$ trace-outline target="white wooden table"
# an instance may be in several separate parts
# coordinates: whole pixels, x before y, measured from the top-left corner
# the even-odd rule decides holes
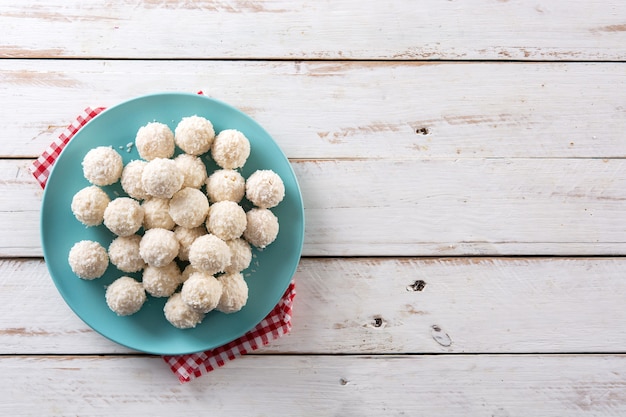
[[[0,0],[0,214],[0,415],[95,415],[354,416],[369,415],[444,416],[626,416],[626,1],[448,0],[190,1]],[[152,91],[201,91],[230,103],[252,116],[270,132],[290,158],[303,190],[307,225],[304,253],[296,275],[297,293],[292,334],[189,384],[180,385],[160,358],[130,351],[97,335],[70,311],[55,289],[42,258],[38,228],[42,193],[26,168],[84,107],[111,105]]]

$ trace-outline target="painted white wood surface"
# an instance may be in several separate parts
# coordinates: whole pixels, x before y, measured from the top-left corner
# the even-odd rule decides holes
[[[201,90],[246,112],[266,128],[290,158],[400,158],[405,159],[499,157],[576,158],[620,158],[626,155],[626,141],[622,140],[626,125],[626,104],[622,98],[626,87],[626,72],[620,63],[457,63],[373,62],[161,61],[3,60],[0,66],[0,97],[6,97],[8,111],[0,113],[2,125],[0,155],[15,157],[36,157],[87,106],[111,106],[135,96],[166,90],[194,92]]]
[[[203,0],[197,1],[144,0],[118,2],[90,0],[53,1],[33,0],[22,2],[3,0],[0,4],[0,26],[3,30],[0,52],[1,57],[216,58],[345,59],[430,59],[623,60],[626,55],[626,5],[621,0],[572,2],[514,0],[424,1],[331,0],[309,1]]]
[[[626,344],[626,334],[620,330],[620,323],[626,322],[626,311],[623,307],[626,290],[626,260],[622,258],[371,258],[309,258],[301,260],[296,276],[297,288],[292,333],[262,349],[262,353],[313,354],[493,353],[620,352]],[[43,262],[39,260],[0,260],[1,293],[0,300],[4,312],[0,325],[0,354],[105,354],[131,352],[93,332],[74,315],[56,291]]]
[[[0,389],[5,398],[0,404],[2,415],[30,415],[132,416],[150,414],[164,415],[283,416],[460,416],[489,416],[504,417],[621,416],[626,413],[624,386],[626,382],[626,358],[622,355],[534,355],[352,356],[247,356],[191,384],[179,385],[163,366],[161,359],[152,357],[0,357],[0,366],[8,377],[0,378]]]
[[[620,221],[626,211],[626,161],[622,159],[496,159],[365,160],[294,160],[293,166],[301,186],[305,205],[306,234],[304,256],[393,256],[512,255],[559,255],[622,254],[626,251],[625,224]],[[0,253],[4,256],[41,256],[39,225],[41,192],[27,169],[30,160],[0,160],[0,213]],[[11,233],[18,226],[20,234]]]
[[[626,3],[620,1],[532,2],[521,0],[330,1],[144,0],[116,2],[78,1],[0,1],[0,124],[0,370],[0,415],[203,415],[357,415],[620,416],[626,414],[623,298],[626,267],[624,237],[626,92]],[[107,106],[147,92],[199,90],[232,104],[254,117],[270,132],[291,159],[304,191],[307,221],[305,252],[297,273],[298,287],[292,334],[193,383],[180,386],[160,358],[132,353],[89,330],[66,306],[54,288],[42,260],[38,232],[41,192],[25,168],[84,106]]]

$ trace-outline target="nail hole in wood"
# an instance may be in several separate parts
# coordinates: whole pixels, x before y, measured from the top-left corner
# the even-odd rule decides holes
[[[381,327],[383,323],[383,321],[381,317],[375,317],[374,319],[373,326],[379,328],[377,327]]]
[[[415,133],[419,135],[425,135],[429,134],[429,129],[425,127],[421,127],[416,129]]]
[[[425,287],[426,284],[425,281],[421,280],[417,280],[412,284],[407,286],[407,291],[422,291]]]
[[[346,379],[342,378],[340,378],[340,384],[343,385],[347,385],[348,383],[348,381]]]

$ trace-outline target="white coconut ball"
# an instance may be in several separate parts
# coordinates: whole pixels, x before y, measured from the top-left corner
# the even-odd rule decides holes
[[[279,227],[278,218],[268,209],[254,208],[246,213],[247,221],[246,229],[243,234],[243,237],[251,244],[261,249],[266,247],[274,241],[278,235]]]
[[[192,228],[200,226],[206,218],[209,208],[209,203],[205,194],[201,191],[194,188],[186,187],[175,193],[169,203],[169,214],[176,224],[188,228]]]
[[[141,283],[130,277],[124,276],[115,281],[107,287],[105,295],[106,302],[110,309],[120,316],[126,316],[134,314],[141,309],[147,298],[145,292]]]
[[[140,242],[140,254],[142,258],[149,265],[158,267],[162,267],[167,265],[175,259],[179,250],[179,243],[172,231],[159,228],[154,228],[146,231]]]
[[[225,273],[231,273],[240,272],[248,268],[252,259],[252,251],[248,242],[241,238],[225,241],[231,250],[231,261],[229,266],[225,268]]]
[[[183,301],[181,293],[175,293],[168,299],[164,307],[164,314],[166,319],[174,326],[180,329],[184,329],[195,328],[203,319],[205,315],[193,309],[193,308]]]
[[[215,170],[208,178],[206,182],[206,192],[211,202],[225,201],[225,200],[237,202],[241,201],[245,193],[245,180],[239,172],[229,169]]]
[[[228,169],[233,169],[242,167],[250,154],[250,145],[249,141],[242,132],[232,129],[228,129],[220,132],[215,138],[211,147],[211,154],[214,160],[221,168]]]
[[[128,273],[136,272],[141,270],[147,265],[140,255],[139,251],[141,236],[134,234],[129,236],[120,236],[114,239],[109,246],[108,252],[111,263],[117,267],[120,271]]]
[[[246,214],[243,208],[233,201],[222,201],[214,204],[210,207],[209,213],[206,225],[208,231],[221,239],[226,241],[238,238],[243,234],[247,223]]]
[[[181,274],[181,283],[183,283],[187,281],[192,274],[197,273],[202,273],[202,271],[190,264],[184,268],[184,269]]]
[[[203,272],[211,275],[219,272],[223,272],[230,263],[231,255],[231,251],[227,244],[216,236],[211,234],[207,234],[197,238],[190,247],[189,252],[189,260],[192,265]]]
[[[142,277],[143,286],[147,293],[155,297],[168,297],[173,294],[178,286],[181,282],[181,272],[176,262],[171,262],[163,267],[147,266],[144,271]]]
[[[182,186],[184,178],[173,159],[156,158],[147,163],[142,173],[142,184],[147,194],[154,197],[161,198],[171,198]]]
[[[205,273],[193,273],[183,285],[180,293],[183,301],[195,310],[201,313],[207,313],[217,307],[222,293],[222,285],[217,279],[210,275]]]
[[[182,261],[189,261],[189,249],[192,243],[199,237],[203,235],[207,234],[207,230],[202,226],[197,227],[193,228],[187,228],[180,226],[176,226],[174,229],[174,233],[180,245],[178,256],[178,259]]]
[[[169,213],[169,199],[150,197],[143,201],[142,206],[144,210],[144,218],[143,225],[144,229],[160,228],[170,230],[175,227],[175,223]]]
[[[169,158],[173,156],[175,148],[174,134],[168,126],[162,123],[156,122],[151,122],[140,128],[137,132],[135,140],[135,144],[140,157],[148,161],[158,158]]]
[[[222,293],[216,309],[224,313],[230,314],[241,310],[248,300],[248,286],[241,273],[224,274],[217,279],[222,285]]]
[[[83,173],[86,179],[94,185],[103,186],[110,185],[119,180],[123,169],[123,163],[122,158],[119,153],[115,151],[112,147],[101,146],[92,149],[86,154],[82,162]]]
[[[70,250],[68,258],[69,265],[74,273],[80,278],[87,280],[92,280],[101,277],[105,272],[109,264],[109,259],[106,251],[100,243],[93,241],[83,240],[74,244]]]
[[[84,188],[77,192],[73,197],[71,205],[72,212],[76,218],[78,220],[86,226],[95,226],[100,225],[103,221],[105,210],[110,201],[109,197],[102,189],[97,186],[92,185]]]
[[[110,202],[104,212],[104,224],[110,231],[119,236],[129,236],[137,232],[142,225],[144,217],[144,210],[136,200],[126,197],[118,197]]]
[[[179,170],[183,175],[184,178],[182,187],[200,188],[206,182],[207,174],[206,166],[199,157],[187,154],[179,154],[174,160]]]
[[[256,206],[260,208],[271,208],[276,206],[283,200],[285,193],[284,183],[278,174],[271,170],[257,170],[247,179],[245,187],[246,189],[246,198]]]
[[[175,134],[174,138],[176,145],[188,154],[195,155],[200,155],[206,153],[210,148],[215,136],[214,128],[211,122],[205,118],[195,115],[188,117],[184,117],[178,124],[175,130]]]
[[[120,181],[123,190],[131,197],[138,200],[142,200],[149,196],[148,195],[145,190],[142,183],[142,174],[147,162],[140,160],[133,160],[125,166],[122,172]]]

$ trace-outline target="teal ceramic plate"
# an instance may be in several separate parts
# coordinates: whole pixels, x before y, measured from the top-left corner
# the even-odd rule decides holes
[[[64,149],[53,168],[44,192],[41,216],[41,235],[45,261],[56,287],[71,309],[91,328],[115,342],[136,350],[156,354],[182,354],[212,349],[240,337],[259,323],[275,306],[290,283],[300,258],[304,233],[304,215],[302,199],[296,178],[286,157],[268,133],[252,119],[229,105],[204,96],[181,93],[165,93],[139,97],[107,109],[82,128]],[[74,243],[83,239],[99,241],[106,249],[114,237],[104,226],[86,228],[75,219],[70,208],[72,197],[76,192],[89,184],[82,174],[81,162],[85,154],[96,146],[109,145],[118,150],[126,163],[139,157],[134,147],[127,147],[134,139],[137,130],[148,122],[159,121],[168,124],[173,130],[182,117],[198,114],[211,120],[217,132],[231,128],[240,130],[250,139],[251,155],[240,172],[246,178],[257,169],[272,169],[283,178],[286,191],[284,200],[272,210],[279,219],[280,229],[276,240],[261,252],[253,248],[252,264],[243,272],[250,289],[248,303],[241,311],[228,315],[216,311],[209,313],[196,329],[179,330],[166,321],[162,312],[166,299],[150,297],[139,312],[131,316],[119,317],[108,308],[104,299],[106,286],[123,274],[111,264],[103,277],[92,281],[81,280],[72,273],[67,260],[69,251]],[[125,194],[118,183],[103,188],[112,198]],[[216,167],[206,154],[203,158],[210,173]],[[126,274],[139,278],[141,274]]]

